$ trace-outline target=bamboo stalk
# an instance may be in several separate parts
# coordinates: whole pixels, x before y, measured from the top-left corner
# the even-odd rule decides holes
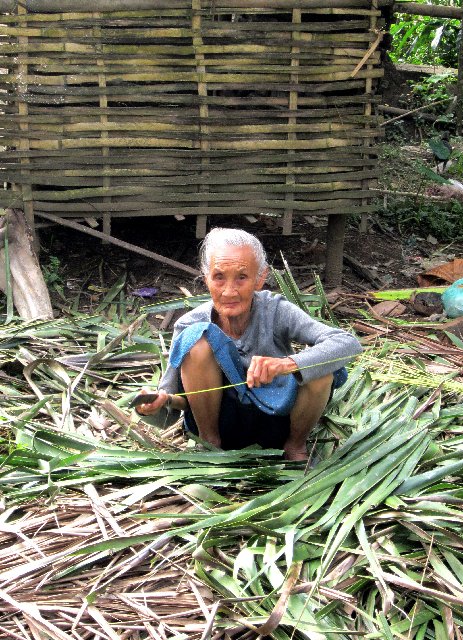
[[[300,49],[297,45],[297,31],[293,31],[292,35],[294,44],[291,49],[291,54],[292,58],[291,62],[292,72],[290,77],[291,85],[297,88],[289,92],[289,109],[293,114],[297,113],[298,100],[299,64],[299,57]],[[292,230],[293,208],[294,193],[292,188],[295,184],[295,175],[292,173],[287,173],[286,178],[286,184],[291,189],[285,194],[285,198],[288,203],[288,207],[283,214],[283,220],[282,229],[283,235],[289,235]],[[297,128],[297,118],[293,116],[288,119],[289,130],[288,135],[288,140],[293,140],[297,139],[296,126]],[[300,9],[293,9],[292,16],[292,23],[298,25],[301,23],[302,15]],[[294,162],[288,162],[287,167],[288,171],[292,170],[294,166]],[[288,149],[288,155],[290,159],[294,154],[294,150]]]
[[[405,13],[411,15],[420,15],[434,17],[439,17],[453,19],[462,19],[463,15],[463,9],[461,8],[447,6],[427,4],[422,4],[414,2],[393,2],[393,11],[397,13]]]
[[[198,81],[197,88],[198,95],[200,99],[199,109],[200,129],[199,133],[200,137],[200,145],[201,151],[206,153],[202,155],[201,166],[202,178],[208,170],[210,162],[207,153],[210,149],[210,127],[207,123],[209,116],[209,107],[202,99],[207,97],[208,92],[207,87],[205,58],[204,54],[197,51],[197,47],[203,46],[203,39],[201,33],[202,29],[201,8],[201,0],[192,0],[192,29],[194,34],[193,39],[193,47],[195,51],[195,55],[196,70],[198,77],[205,80]],[[204,238],[207,231],[207,216],[199,214],[196,218],[196,238]],[[200,189],[208,192],[208,185],[203,183]]]
[[[256,207],[267,212],[281,214],[283,206],[279,206],[279,200],[257,200],[244,203],[234,203],[233,207],[227,204],[216,205],[212,203],[207,207],[199,206],[180,206],[164,207],[156,206],[155,211],[151,201],[130,201],[111,203],[110,210],[113,218],[125,218],[154,216],[166,216],[170,217],[178,215],[183,216],[200,215],[217,216],[232,215],[255,215]],[[295,201],[295,214],[306,215],[311,212],[321,215],[339,215],[369,213],[374,212],[378,206],[371,204],[367,206],[359,204],[363,193],[353,194],[352,199],[349,192],[344,192],[336,200],[317,201],[315,194],[313,200],[301,201]],[[84,217],[90,217],[94,218],[110,206],[103,203],[90,201],[86,204],[73,202],[66,203],[46,202],[37,200],[35,210],[37,215],[51,211],[58,212],[61,218]]]
[[[24,99],[27,94],[27,78],[28,74],[27,55],[19,57],[18,72],[18,94],[20,98],[18,106],[19,129],[22,135],[19,137],[18,144],[20,150],[27,152],[30,148],[28,137],[29,128],[27,122],[24,122],[23,118],[28,116],[28,106]],[[25,215],[33,236],[34,243],[36,246],[37,240],[35,233],[34,216],[34,210],[31,187],[28,183],[28,179],[30,176],[30,159],[26,156],[20,161],[23,167],[22,174],[19,184],[14,188],[20,188],[22,196],[24,211]],[[27,48],[28,40],[26,36],[18,38],[19,45]],[[27,13],[23,6],[18,7],[18,14],[23,15]]]
[[[99,54],[96,61],[97,67],[100,67],[100,71],[98,74],[98,86],[105,89],[107,85],[105,71],[103,70],[104,62]],[[109,122],[106,114],[100,115],[101,135],[102,139],[107,139]],[[109,213],[105,213],[103,216],[103,232],[109,236],[111,233],[111,217]],[[104,92],[99,98],[99,105],[101,110],[107,110],[108,106],[108,101],[107,96]],[[103,187],[109,188],[111,184],[111,180],[107,172],[108,166],[105,164],[103,168],[106,174],[103,178]],[[92,30],[95,37],[101,40],[101,27],[97,26]],[[109,155],[109,148],[105,145],[102,149],[102,156],[106,159]],[[96,18],[100,17],[100,13],[96,13],[91,17]],[[105,202],[110,202],[110,198],[105,198]],[[104,239],[102,243],[107,243]]]
[[[127,0],[60,0],[59,5],[53,0],[21,0],[21,4],[30,12],[41,13],[45,12],[58,13],[87,11],[91,12],[95,10],[100,12],[113,11],[122,11],[127,10]],[[253,0],[252,8],[256,9],[260,8],[275,9],[288,9],[298,8],[302,9],[319,8],[350,8],[354,7],[369,8],[370,4],[368,0]],[[215,0],[214,5],[216,10],[235,8],[236,10],[249,8],[249,0],[234,0],[230,3],[225,0]],[[171,9],[175,8],[188,9],[191,3],[186,0],[156,0],[156,9]],[[131,0],[130,6],[133,11],[152,9],[153,5],[152,0]],[[0,10],[9,13],[16,11],[20,0],[0,0]]]

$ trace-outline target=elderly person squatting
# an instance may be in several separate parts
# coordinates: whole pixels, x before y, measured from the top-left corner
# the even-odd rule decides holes
[[[140,405],[137,410],[141,415],[154,414],[167,402],[184,411],[185,429],[199,435],[204,441],[223,449],[237,449],[256,444],[266,448],[283,448],[287,460],[307,460],[307,437],[321,416],[334,389],[345,382],[347,375],[344,365],[362,350],[357,339],[345,331],[330,327],[316,320],[281,296],[262,290],[268,271],[264,249],[257,238],[242,230],[215,228],[207,235],[202,244],[200,255],[202,272],[212,300],[183,315],[175,324],[168,366],[159,383],[159,395],[152,403]],[[295,354],[291,342],[307,345],[304,350]],[[232,384],[236,386],[223,389],[219,387]],[[212,389],[208,392],[194,393],[205,389]]]

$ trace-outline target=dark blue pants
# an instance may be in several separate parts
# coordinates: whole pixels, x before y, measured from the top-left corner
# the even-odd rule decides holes
[[[242,404],[234,388],[224,389],[219,417],[219,432],[221,440],[222,450],[240,449],[257,444],[266,449],[282,449],[289,435],[290,425],[290,415],[270,415],[262,411],[254,404]],[[190,407],[184,413],[184,429],[198,435],[198,429]],[[331,394],[347,380],[347,370],[343,368],[334,372]],[[224,386],[230,383],[224,377]]]

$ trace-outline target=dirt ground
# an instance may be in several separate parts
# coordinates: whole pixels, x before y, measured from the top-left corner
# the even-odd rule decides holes
[[[150,301],[162,300],[182,295],[181,286],[193,294],[204,292],[202,281],[187,273],[109,244],[103,245],[100,240],[69,229],[48,227],[40,231],[42,268],[52,271],[51,280],[58,276],[65,298],[71,300],[81,291],[81,308],[90,312],[98,305],[102,297],[125,271],[127,275],[126,293],[145,287],[155,287],[158,291]],[[346,263],[344,267],[342,289],[348,292],[364,292],[372,289],[413,287],[417,285],[416,276],[422,269],[422,265],[438,251],[437,247],[423,240],[419,246],[399,237],[370,218],[368,232],[360,235],[357,221],[348,222],[345,244]],[[310,289],[316,272],[323,277],[326,242],[326,217],[307,216],[296,219],[291,236],[282,236],[278,218],[262,218],[253,225],[240,217],[213,220],[214,225],[242,227],[259,237],[265,246],[270,264],[276,268],[282,268],[284,256],[301,290]],[[113,222],[112,234],[116,237],[196,268],[199,240],[195,238],[194,220],[177,221],[169,218],[146,219]],[[50,282],[53,304],[61,308],[65,307],[63,298],[56,293],[54,283]],[[364,273],[351,263],[349,257],[366,268]]]

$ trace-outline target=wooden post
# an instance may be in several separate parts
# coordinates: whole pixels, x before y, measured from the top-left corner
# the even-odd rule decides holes
[[[340,285],[342,281],[343,255],[345,233],[346,221],[346,216],[341,214],[328,215],[327,239],[326,260],[325,281],[326,287],[334,287]]]
[[[19,150],[27,152],[30,150],[28,131],[29,131],[28,119],[29,111],[27,102],[28,82],[28,54],[27,50],[28,40],[28,36],[18,36],[18,42],[20,47],[24,47],[25,52],[18,55],[18,81],[17,85],[18,103],[19,129],[22,133],[19,139],[18,146]],[[25,179],[21,184],[21,189],[23,205],[25,216],[32,233],[33,243],[35,251],[39,251],[38,239],[35,232],[34,215],[34,210],[32,192],[30,164],[30,158],[26,154],[21,159],[21,176]],[[27,10],[22,4],[18,4],[17,10],[19,15],[23,15],[27,14]],[[24,29],[27,29],[27,24],[25,21],[20,27]]]
[[[100,122],[102,123],[101,138],[106,140],[109,134],[105,126],[108,122],[108,118],[106,114],[106,110],[108,106],[107,94],[102,92],[99,96],[99,107],[104,112],[100,114]],[[96,25],[93,30],[95,38],[100,39],[96,44],[96,50],[97,56],[96,63],[98,67],[104,66],[105,62],[102,56],[101,27]],[[111,236],[111,213],[106,211],[103,215],[103,233]],[[106,74],[103,72],[98,74],[98,85],[100,89],[106,89]],[[102,183],[105,188],[111,187],[111,180],[108,175],[104,175]],[[105,145],[102,149],[102,156],[106,159],[109,155],[109,147]],[[106,195],[103,202],[111,202],[111,197]],[[93,13],[93,18],[101,18],[101,13]],[[104,165],[102,170],[106,173],[109,169],[109,165]],[[103,239],[103,244],[108,244],[107,240]]]
[[[207,123],[209,116],[209,108],[207,102],[207,84],[200,78],[204,77],[205,71],[205,57],[203,53],[196,48],[203,46],[203,40],[201,34],[201,0],[192,0],[192,15],[193,45],[195,52],[198,94],[200,102],[199,107],[199,117],[200,141],[202,176],[207,179],[210,160],[207,154],[210,149],[210,144],[208,139],[209,131],[209,127]],[[196,222],[196,238],[202,238],[206,235],[207,229],[207,215],[197,215]],[[199,187],[199,191],[209,191],[209,187],[208,183],[202,183]],[[208,206],[205,201],[202,206]],[[202,139],[204,134],[207,139]]]
[[[295,175],[288,171],[294,167],[294,162],[287,162],[288,173],[286,177],[286,186],[292,188],[291,192],[286,192],[285,197],[288,206],[285,210],[283,218],[283,235],[290,235],[292,231]],[[290,115],[288,119],[289,127],[296,125],[298,116],[294,115],[298,107],[298,89],[289,91],[289,105]],[[299,65],[299,60],[296,56],[300,53],[300,47],[293,45],[291,48],[291,69],[296,71],[291,73],[290,78],[292,86],[297,86],[299,77],[297,72]],[[301,24],[302,15],[300,9],[293,9],[292,16],[292,24]],[[297,139],[297,133],[289,131],[288,136],[289,141]],[[292,33],[292,38],[293,42],[297,40],[299,34],[295,29]],[[288,149],[288,156],[294,156],[295,152],[294,149]]]
[[[368,213],[362,213],[360,219],[359,231],[362,235],[368,232]],[[371,100],[366,101],[364,113],[366,121],[366,130],[370,128],[368,121],[371,117],[372,113],[372,105]],[[373,80],[371,77],[367,77],[365,81],[365,92],[367,97],[372,96]],[[370,17],[370,32],[375,33],[377,26],[377,16],[373,13]],[[372,11],[378,11],[378,0],[372,0]],[[368,189],[370,185],[368,180],[362,180],[362,189]],[[365,146],[371,146],[370,138],[366,137],[364,142]],[[370,61],[367,65],[367,69],[371,70],[374,68],[370,57]],[[368,205],[368,199],[362,199],[362,205]],[[363,157],[368,161],[369,159],[369,154],[367,152]]]

